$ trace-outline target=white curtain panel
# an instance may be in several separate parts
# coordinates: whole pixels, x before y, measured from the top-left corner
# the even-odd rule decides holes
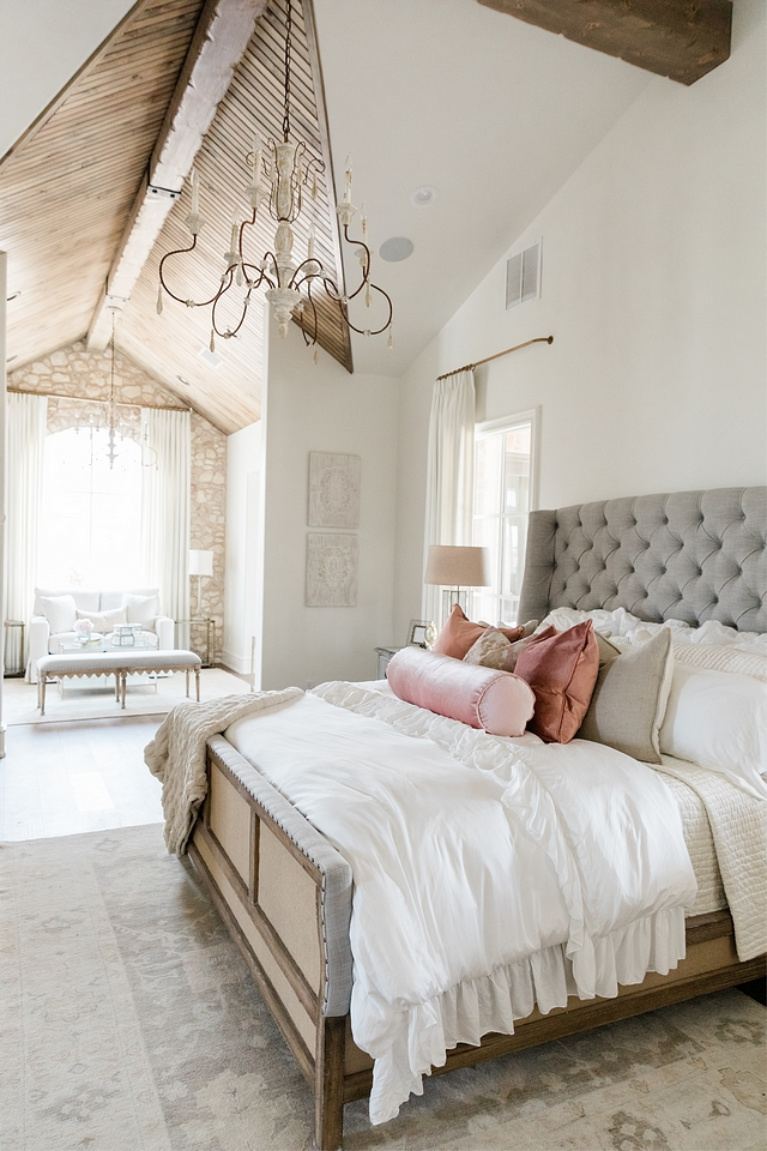
[[[5,568],[6,601],[3,619],[23,621],[27,638],[37,576],[38,534],[41,516],[45,440],[47,431],[48,397],[21,393],[7,393],[6,495],[7,515],[6,529]],[[21,661],[21,628],[9,628],[5,652],[7,668],[19,666]]]
[[[429,427],[426,515],[424,550],[424,572],[430,544],[463,546],[472,544],[472,533],[474,473],[475,401],[474,372],[466,370],[435,381]],[[422,618],[440,622],[441,592],[437,586],[424,585]]]
[[[146,436],[147,447],[142,487],[142,560],[148,587],[156,584],[160,589],[162,612],[178,621],[189,619],[189,594],[188,557],[190,534],[191,437],[189,413],[158,409],[142,409],[142,429]]]

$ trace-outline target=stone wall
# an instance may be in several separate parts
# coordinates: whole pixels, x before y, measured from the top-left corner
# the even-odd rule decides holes
[[[201,616],[215,620],[216,651],[220,653],[223,634],[227,438],[197,412],[191,411],[191,489],[190,548],[214,551],[214,577],[202,580]],[[89,423],[91,417],[104,425],[106,412],[102,403],[71,402],[78,400],[109,400],[111,384],[111,348],[103,352],[87,351],[83,342],[77,342],[8,375],[8,389],[49,395],[48,434]],[[115,392],[118,416],[131,437],[138,440],[140,433],[140,405],[180,407],[180,399],[121,353],[118,348],[115,364]],[[191,613],[197,615],[197,580],[193,578],[190,596]],[[206,641],[203,631],[194,630],[191,643],[197,648]]]

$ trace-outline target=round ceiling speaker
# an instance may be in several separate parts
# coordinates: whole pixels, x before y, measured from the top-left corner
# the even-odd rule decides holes
[[[391,237],[382,243],[379,249],[379,254],[382,259],[389,262],[398,262],[407,259],[412,253],[414,249],[414,244],[409,238],[403,237]]]

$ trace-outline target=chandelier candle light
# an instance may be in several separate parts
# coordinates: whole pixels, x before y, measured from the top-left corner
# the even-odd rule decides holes
[[[306,259],[296,264],[293,256],[294,236],[291,226],[304,210],[304,188],[309,188],[313,204],[317,197],[317,177],[326,171],[324,162],[310,154],[304,141],[293,142],[290,138],[290,88],[292,0],[288,0],[286,17],[283,140],[263,139],[256,133],[253,151],[246,156],[251,178],[245,193],[253,215],[244,221],[232,220],[229,248],[224,254],[226,265],[218,285],[207,300],[196,301],[174,293],[166,280],[166,263],[174,257],[194,250],[203,221],[200,214],[199,178],[193,167],[189,180],[191,206],[185,222],[192,236],[191,245],[167,253],[160,262],[157,313],[162,313],[163,292],[188,307],[211,307],[210,351],[215,351],[215,336],[228,339],[238,334],[245,321],[253,292],[263,285],[282,338],[287,336],[291,317],[297,309],[302,316],[301,329],[307,347],[317,345],[319,327],[314,295],[320,289],[339,307],[343,321],[352,331],[368,336],[388,332],[388,345],[392,345],[392,301],[386,292],[370,280],[371,253],[367,243],[367,216],[362,206],[362,240],[351,239],[349,229],[357,210],[351,201],[352,179],[351,159],[346,158],[343,202],[336,209],[345,241],[355,248],[361,271],[360,283],[352,293],[345,293],[315,256],[315,221],[309,223]],[[277,224],[272,251],[267,251],[257,264],[249,261],[244,252],[245,229],[254,227],[263,204]],[[370,308],[372,293],[377,293],[385,303],[384,322],[378,326],[357,327],[348,317],[347,304],[364,292],[365,307]],[[240,316],[234,327],[222,327],[217,316],[218,304],[233,289],[240,289]],[[268,188],[261,187],[264,178]]]

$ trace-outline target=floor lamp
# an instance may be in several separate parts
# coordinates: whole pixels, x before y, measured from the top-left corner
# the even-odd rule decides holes
[[[202,550],[190,549],[189,554],[189,575],[197,578],[197,613],[198,617],[202,615],[201,598],[201,581],[203,577],[211,577],[213,573],[213,564],[214,552],[210,550]]]
[[[443,623],[457,602],[465,612],[467,605],[467,588],[491,585],[490,570],[490,550],[484,547],[466,546],[431,545],[429,549],[426,571],[424,579],[425,583],[443,587],[442,604],[442,621]]]

